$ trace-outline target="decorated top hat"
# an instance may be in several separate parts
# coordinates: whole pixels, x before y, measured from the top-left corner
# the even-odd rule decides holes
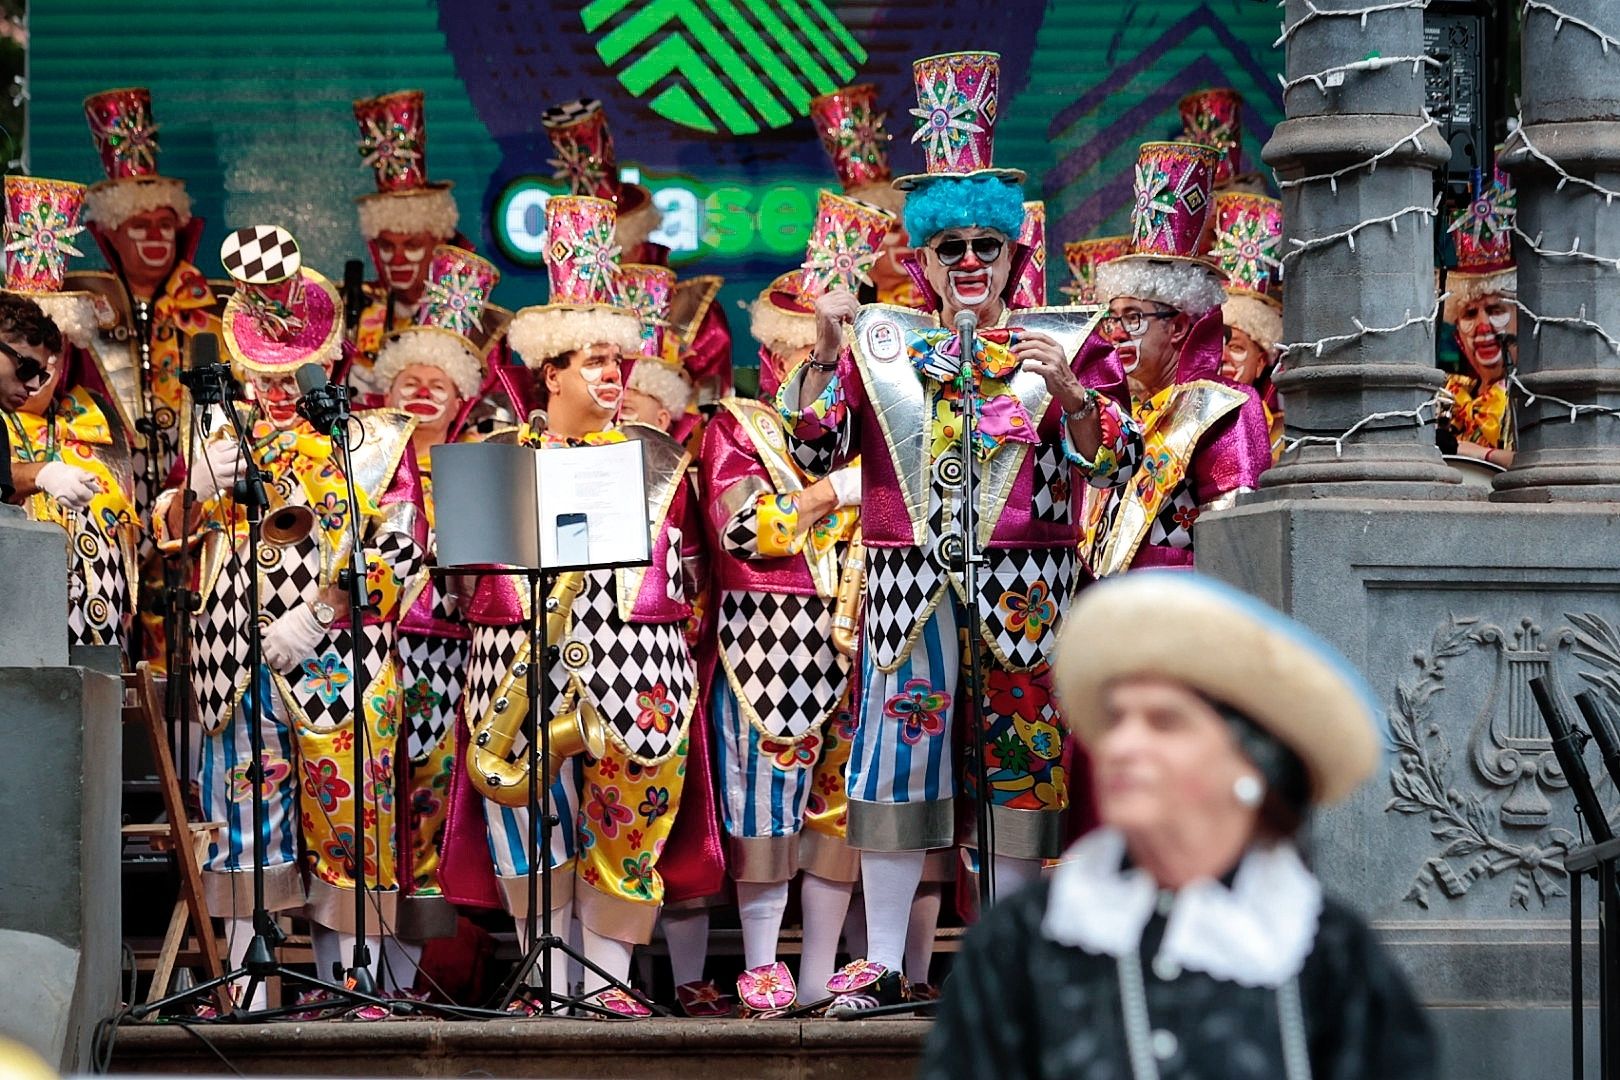
[[[774,350],[786,352],[812,345],[815,340],[814,303],[831,288],[855,289],[870,281],[869,272],[878,255],[878,250],[894,220],[893,215],[872,205],[824,190],[819,195],[817,212],[802,266],[777,278],[763,291],[752,306],[752,332],[757,341]]]
[[[1008,305],[1016,309],[1042,307],[1047,304],[1046,267],[1046,215],[1044,202],[1035,200],[1024,202],[1025,217],[1017,242],[1029,253],[1022,262]]]
[[[1457,316],[1466,305],[1490,294],[1517,296],[1517,279],[1512,247],[1512,235],[1516,217],[1516,192],[1500,165],[1494,165],[1491,181],[1464,208],[1453,215],[1449,227],[1457,258],[1457,266],[1447,270],[1445,277],[1445,319],[1455,324]]]
[[[87,97],[82,106],[107,179],[92,185],[86,199],[87,219],[104,230],[113,230],[137,214],[161,208],[173,209],[181,226],[189,222],[192,211],[184,182],[157,174],[158,126],[153,115],[150,91],[144,87],[109,89]]]
[[[1283,229],[1283,208],[1280,200],[1261,195],[1238,192],[1223,192],[1215,196],[1213,256],[1228,276],[1228,300],[1222,305],[1226,323],[1242,330],[1269,351],[1275,347],[1282,337],[1281,252]]]
[[[594,99],[576,99],[546,109],[540,116],[557,156],[549,161],[556,169],[555,178],[567,182],[570,194],[595,197],[612,201],[617,210],[616,237],[621,250],[631,250],[643,243],[661,222],[661,214],[652,201],[650,189],[640,184],[627,184],[620,179],[613,139],[601,101]]]
[[[642,341],[639,351],[643,357],[667,359],[666,349],[676,344],[668,333],[668,319],[676,277],[676,273],[666,267],[644,264],[624,264],[620,266],[616,288],[619,305],[637,314],[641,324]],[[677,352],[672,362],[679,363]]]
[[[439,245],[434,250],[413,324],[400,330],[382,345],[373,370],[380,385],[387,386],[407,367],[422,364],[438,368],[450,376],[464,400],[477,396],[488,359],[512,315],[488,301],[500,277],[498,269],[485,258],[453,245]]]
[[[228,235],[221,247],[220,259],[235,288],[222,317],[222,335],[233,361],[244,370],[269,374],[291,374],[307,362],[335,362],[342,348],[342,305],[336,288],[323,276],[302,264],[299,246],[290,233],[280,226],[260,225],[239,229]]]
[[[619,247],[615,242],[616,211],[612,201],[588,196],[554,196],[545,203],[547,238],[544,252],[550,285],[549,303],[525,308],[515,315],[507,338],[525,364],[537,368],[548,359],[601,343],[617,344],[626,356],[639,354],[643,340],[640,316],[619,304]]]
[[[354,101],[353,110],[359,131],[358,148],[363,164],[373,169],[376,191],[357,198],[361,229],[366,240],[375,240],[381,232],[427,233],[444,242],[454,237],[460,214],[451,193],[452,183],[427,180],[426,131],[423,91],[406,90]]]
[[[886,115],[877,109],[877,88],[871,84],[858,84],[816,97],[810,103],[810,115],[845,194],[898,214],[903,203],[903,195],[894,189],[888,157],[889,135],[885,128]]]
[[[1178,106],[1183,126],[1182,141],[1214,147],[1222,155],[1215,168],[1214,187],[1221,188],[1244,174],[1243,161],[1241,113],[1244,100],[1235,89],[1221,87],[1198,90],[1183,96]]]
[[[83,256],[72,240],[85,229],[79,222],[86,195],[85,185],[67,181],[21,176],[6,176],[4,182],[5,202],[5,290],[34,300],[70,342],[86,348],[99,328],[99,314],[95,293],[62,290],[68,256]]]
[[[1059,289],[1075,303],[1083,306],[1100,303],[1096,281],[1096,273],[1099,266],[1129,252],[1131,239],[1129,234],[1094,238],[1071,242],[1064,245],[1065,261],[1074,282]]]
[[[1130,251],[1097,268],[1098,300],[1107,303],[1122,295],[1164,304],[1193,315],[1201,315],[1224,302],[1223,273],[1202,249],[1202,240],[1213,209],[1212,184],[1220,153],[1214,147],[1182,142],[1152,142],[1141,144],[1135,175]]]
[[[926,173],[900,177],[894,185],[902,191],[911,191],[931,180],[993,177],[1021,185],[1026,177],[1022,171],[993,167],[994,132],[999,113],[999,53],[974,51],[935,55],[915,61],[913,67],[918,106],[910,112],[920,120],[912,141],[923,143]]]

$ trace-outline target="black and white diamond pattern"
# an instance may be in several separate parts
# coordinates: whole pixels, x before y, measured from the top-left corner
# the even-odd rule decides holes
[[[866,552],[867,576],[864,620],[866,641],[874,663],[881,669],[893,670],[901,660],[924,613],[945,582],[944,574],[924,549],[910,546],[897,548],[868,548]]]
[[[598,99],[582,98],[569,101],[545,109],[541,115],[542,123],[547,129],[565,127],[592,114],[602,108]]]
[[[1175,489],[1172,498],[1165,500],[1153,522],[1146,542],[1151,545],[1186,550],[1193,548],[1193,528],[1199,515],[1199,508],[1193,496],[1189,485],[1182,483]]]
[[[284,676],[290,691],[290,703],[302,712],[308,726],[320,732],[341,726],[349,721],[356,699],[356,683],[363,694],[391,661],[393,645],[393,624],[366,624],[363,661],[367,668],[358,679],[352,678],[352,637],[348,629],[330,631],[312,656]]]
[[[613,742],[634,759],[648,765],[660,763],[675,754],[682,736],[681,722],[686,716],[696,690],[696,669],[679,623],[625,623],[618,616],[611,571],[592,571],[574,605],[568,640],[588,646],[590,661],[574,670],[607,727]],[[644,692],[669,704],[673,710],[663,731],[656,723],[644,727],[636,721],[645,708],[636,699]],[[565,668],[559,663],[552,665],[554,687],[567,684],[557,674]]]
[[[775,738],[796,740],[817,729],[840,701],[848,685],[851,671],[850,661],[833,647],[830,636],[833,602],[819,597],[729,590],[722,596],[718,625],[718,641],[740,700],[751,706],[768,733]]]
[[[666,594],[671,601],[679,603],[685,600],[685,589],[682,572],[682,555],[683,533],[678,527],[671,526],[668,532],[668,543],[665,554]]]
[[[126,620],[132,609],[132,594],[121,552],[118,546],[107,538],[85,514],[79,514],[79,525],[72,538],[72,567],[69,577],[69,624],[70,642],[75,645],[114,645],[124,648]]]
[[[287,230],[274,225],[259,225],[239,229],[228,235],[221,248],[220,259],[226,271],[232,278],[250,284],[265,285],[285,281],[301,268],[301,256],[297,242]]]
[[[1072,522],[1071,499],[1071,467],[1059,447],[1045,443],[1033,451],[1033,513],[1037,520],[1066,524]]]
[[[731,554],[740,559],[749,559],[758,555],[758,520],[757,505],[751,501],[730,519],[721,538],[723,546]]]
[[[525,627],[520,624],[508,626],[475,626],[466,664],[464,690],[460,699],[463,722],[473,725],[488,711],[497,688],[511,667],[520,647],[528,639]]]
[[[406,720],[407,747],[411,762],[416,765],[424,764],[455,718],[467,672],[470,643],[463,639],[402,633],[398,637],[399,675],[401,708]]]
[[[986,553],[988,561],[982,576],[979,608],[984,632],[1013,669],[1027,670],[1042,662],[1056,639],[1055,632],[1073,592],[1077,555],[1072,547],[991,549]]]
[[[835,460],[839,442],[837,435],[829,433],[813,440],[788,439],[787,444],[790,455],[798,466],[810,477],[817,478],[824,476],[832,470]]]

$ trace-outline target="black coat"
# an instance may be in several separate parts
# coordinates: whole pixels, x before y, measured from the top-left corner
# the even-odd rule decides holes
[[[1116,961],[1047,939],[1040,930],[1050,888],[1042,881],[996,906],[968,936],[948,982],[939,1017],[928,1040],[919,1076],[924,1080],[1018,1080],[1131,1080]],[[1298,978],[1313,1080],[1426,1080],[1437,1075],[1431,1031],[1401,972],[1362,920],[1342,906],[1325,900],[1315,944]],[[1281,1080],[1284,1072],[1276,992],[1265,988],[1250,988],[1187,970],[1168,982],[1155,975],[1151,964],[1167,922],[1155,913],[1144,930],[1141,947],[1143,977],[1155,1039],[1175,1049],[1156,1063],[1163,1080]]]

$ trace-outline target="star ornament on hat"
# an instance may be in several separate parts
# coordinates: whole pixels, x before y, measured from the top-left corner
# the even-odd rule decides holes
[[[86,197],[86,219],[105,231],[114,230],[135,215],[166,207],[174,211],[179,225],[184,226],[191,219],[191,204],[183,182],[157,173],[159,126],[153,116],[150,91],[140,86],[105,90],[84,99],[83,110],[106,177],[91,187]]]
[[[425,365],[439,369],[450,377],[463,399],[477,397],[491,353],[512,315],[488,301],[500,277],[498,269],[486,259],[459,247],[442,244],[433,250],[423,294],[412,325],[400,330],[382,345],[373,372],[383,385],[391,384],[408,366]]]
[[[1213,260],[1201,251],[1201,241],[1213,208],[1212,185],[1219,152],[1213,147],[1181,142],[1152,142],[1141,145],[1135,175],[1130,251],[1096,268],[1098,300],[1104,304],[1123,296],[1164,304],[1193,316],[1200,316],[1225,302],[1224,274]]]
[[[619,299],[619,248],[614,239],[616,209],[610,200],[587,196],[553,196],[545,205],[547,236],[544,252],[550,285],[550,302],[521,309],[513,319],[507,340],[526,365],[536,369],[552,358],[602,343],[618,345],[625,356],[638,355],[642,346],[642,323],[637,313],[622,306]]]
[[[1283,230],[1283,207],[1281,201],[1267,196],[1238,192],[1222,192],[1215,196],[1213,256],[1228,277],[1228,299],[1222,306],[1226,324],[1241,329],[1268,351],[1273,351],[1282,338],[1281,253]]]
[[[1113,684],[1132,679],[1161,679],[1180,684],[1211,701],[1234,709],[1299,756],[1310,776],[1312,803],[1327,804],[1345,799],[1376,771],[1380,757],[1378,707],[1366,682],[1333,647],[1302,626],[1256,600],[1210,578],[1188,571],[1144,570],[1103,581],[1084,591],[1069,613],[1053,654],[1054,683],[1067,723],[1083,743],[1093,746],[1107,731],[1106,693]]]
[[[1465,207],[1454,214],[1449,226],[1457,257],[1457,266],[1446,271],[1444,288],[1450,295],[1446,298],[1444,316],[1447,322],[1455,324],[1465,306],[1493,293],[1513,297],[1517,294],[1517,277],[1512,248],[1512,234],[1516,216],[1516,191],[1500,165],[1493,165],[1492,179]]]
[[[776,352],[785,354],[815,344],[815,302],[834,287],[853,291],[870,281],[869,273],[895,217],[888,211],[823,189],[819,194],[817,212],[801,267],[777,278],[758,296],[751,310],[752,332],[757,341]]]
[[[582,98],[562,103],[543,111],[541,120],[557,156],[548,160],[555,169],[554,178],[568,183],[569,194],[610,200],[616,208],[615,236],[621,249],[631,251],[646,241],[661,223],[661,213],[653,202],[650,190],[645,185],[625,183],[620,179],[614,143],[605,112],[599,100]]]
[[[1096,271],[1099,266],[1129,252],[1132,238],[1128,235],[1116,235],[1074,241],[1064,245],[1065,262],[1074,281],[1059,289],[1077,305],[1092,305],[1100,302],[1096,281]]]
[[[268,374],[290,374],[306,362],[333,363],[340,356],[342,337],[342,307],[337,290],[325,277],[303,265],[298,243],[286,229],[271,224],[241,228],[228,235],[221,247],[220,260],[236,288],[222,315],[223,338],[234,363],[244,370]]]
[[[1221,155],[1215,167],[1214,186],[1218,188],[1230,183],[1244,174],[1242,147],[1242,117],[1243,97],[1230,87],[1216,87],[1194,91],[1184,96],[1177,105],[1183,124],[1182,141],[1214,147]]]
[[[404,90],[353,101],[353,111],[359,130],[358,151],[363,165],[372,170],[377,190],[357,198],[361,230],[367,241],[374,241],[383,232],[428,233],[443,242],[453,238],[460,215],[448,181],[431,182],[427,179],[425,97],[421,90]]]
[[[888,157],[888,144],[891,138],[885,127],[886,115],[877,108],[877,87],[871,84],[857,84],[813,98],[809,107],[810,116],[845,194],[899,215],[905,196],[894,188]]]
[[[73,241],[85,229],[79,222],[86,195],[86,186],[69,181],[9,175],[4,180],[5,210],[5,291],[30,298],[43,310],[68,340],[81,347],[87,347],[106,318],[109,322],[113,313],[90,292],[62,290],[68,256],[83,257]]]

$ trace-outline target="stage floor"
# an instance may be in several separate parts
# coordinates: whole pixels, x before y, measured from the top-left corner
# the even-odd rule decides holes
[[[313,1076],[463,1076],[651,1080],[868,1080],[912,1076],[929,1022],[911,1019],[857,1021],[681,1020],[604,1021],[528,1019],[450,1022],[433,1020],[280,1022],[255,1026],[153,1024],[131,1025],[119,1029],[112,1059],[112,1073],[226,1075],[233,1069],[248,1075]]]

